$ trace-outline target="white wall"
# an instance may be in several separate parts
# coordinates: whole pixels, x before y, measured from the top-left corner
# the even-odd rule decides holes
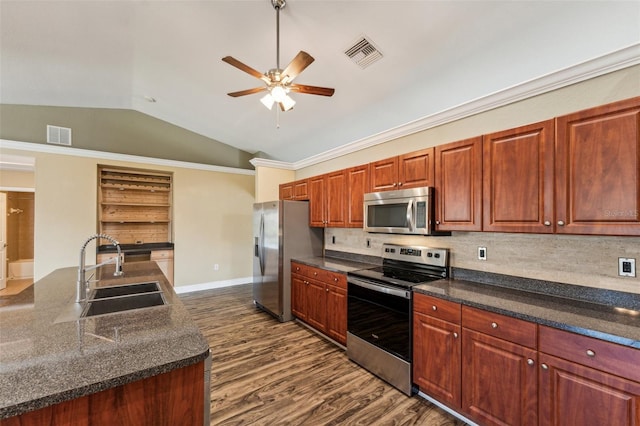
[[[119,161],[73,155],[56,154],[3,148],[3,153],[36,157],[35,186],[36,195],[35,218],[35,278],[39,279],[58,268],[78,265],[80,248],[84,240],[97,231],[97,164],[103,164],[172,171],[174,175],[174,252],[175,286],[181,286],[252,277],[252,205],[254,201],[254,174],[245,170],[237,173],[206,170],[196,170],[188,168]],[[91,243],[86,252],[93,252],[96,246]],[[213,266],[216,262],[220,268],[215,272]],[[87,256],[88,263],[92,257]]]

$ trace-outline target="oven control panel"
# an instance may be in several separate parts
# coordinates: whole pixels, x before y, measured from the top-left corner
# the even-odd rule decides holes
[[[383,244],[382,251],[383,251],[382,255],[383,259],[391,259],[403,261],[444,267],[448,266],[448,249],[426,247],[420,246],[408,246],[392,244]]]

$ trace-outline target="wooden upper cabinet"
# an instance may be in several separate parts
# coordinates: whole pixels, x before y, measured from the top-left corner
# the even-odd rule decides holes
[[[339,170],[339,171],[328,173],[326,176],[327,187],[326,194],[326,216],[327,220],[326,225],[328,227],[345,227],[346,223],[347,203],[347,177],[346,170]]]
[[[285,183],[279,185],[279,200],[309,200],[308,181],[307,179],[299,180],[299,181]]]
[[[436,221],[436,229],[442,231],[480,231],[482,227],[482,136],[435,147],[435,181],[436,203],[435,211]]]
[[[483,140],[483,231],[552,233],[554,217],[554,120],[547,121],[485,135]]]
[[[279,187],[279,200],[293,200],[294,195],[293,194],[293,182],[289,182],[291,183],[280,184]]]
[[[345,169],[310,178],[308,181],[309,188],[310,212],[310,226],[315,227],[345,227],[346,223],[347,204],[347,174]]]
[[[626,100],[559,117],[556,122],[556,233],[612,235],[640,235],[640,97]]]
[[[309,214],[310,226],[315,227],[324,227],[326,219],[325,218],[325,194],[326,188],[325,179],[325,175],[318,176],[315,176],[308,179],[309,191]]]
[[[346,207],[347,209],[346,226],[351,227],[362,228],[364,223],[364,194],[369,190],[369,166],[368,164],[347,169],[347,197],[348,199]]]
[[[397,188],[398,172],[398,157],[392,157],[394,158],[389,158],[370,163],[370,192],[374,192],[399,189]]]
[[[293,182],[293,200],[308,200],[309,198],[308,183],[307,179],[297,181]]]
[[[423,150],[417,151],[402,155],[398,157],[398,185],[401,189],[430,186],[434,186],[434,158],[435,148],[429,148]]]
[[[372,192],[403,189],[428,186],[434,186],[434,148],[425,149],[370,163],[370,181],[371,179],[370,191]]]

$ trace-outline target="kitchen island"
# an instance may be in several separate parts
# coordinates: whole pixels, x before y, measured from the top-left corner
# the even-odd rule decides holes
[[[0,420],[1,425],[36,424],[43,419],[73,418],[75,424],[83,424],[82,419],[100,424],[110,424],[110,419],[126,420],[138,424],[208,424],[209,377],[210,361],[208,344],[154,261],[126,263],[123,277],[113,277],[114,265],[107,265],[97,269],[92,286],[97,288],[152,281],[159,283],[166,305],[83,318],[70,319],[65,313],[75,302],[77,267],[58,269],[34,284],[32,295],[3,299],[0,308]]]

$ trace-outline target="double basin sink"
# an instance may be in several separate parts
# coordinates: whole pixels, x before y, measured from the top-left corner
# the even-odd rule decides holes
[[[98,288],[92,291],[87,306],[82,312],[81,317],[87,317],[131,310],[146,308],[156,306],[165,305],[166,301],[157,281],[152,281],[118,286]]]

